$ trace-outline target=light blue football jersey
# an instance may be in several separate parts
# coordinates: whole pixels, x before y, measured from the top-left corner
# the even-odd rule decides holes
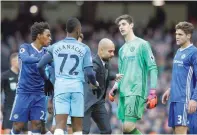
[[[53,56],[53,59],[55,71],[55,81],[56,85],[58,82],[58,87],[62,87],[57,89],[64,89],[61,91],[74,92],[82,92],[83,94],[83,88],[79,88],[79,90],[73,89],[71,89],[80,85],[84,82],[84,68],[86,67],[93,66],[92,64],[92,60],[90,48],[86,45],[82,43],[77,41],[75,38],[68,37],[54,44],[48,48],[48,52]],[[60,86],[61,84],[65,86],[65,87]],[[67,90],[65,90],[66,89],[67,87]]]

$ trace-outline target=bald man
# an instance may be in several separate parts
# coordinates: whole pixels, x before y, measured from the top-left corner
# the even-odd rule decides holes
[[[115,48],[114,44],[110,39],[104,38],[99,42],[97,55],[93,59],[93,68],[95,72],[97,82],[99,83],[99,89],[91,89],[91,87],[86,82],[84,85],[85,103],[83,123],[83,134],[89,134],[91,125],[91,117],[97,125],[100,131],[98,134],[111,134],[110,118],[108,113],[105,107],[105,98],[108,85],[110,80],[118,80],[122,78],[122,74],[118,74],[114,75],[110,73],[109,65],[109,61],[111,60],[114,55]]]

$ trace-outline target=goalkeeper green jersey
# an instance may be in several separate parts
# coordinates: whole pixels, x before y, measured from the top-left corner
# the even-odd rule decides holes
[[[150,71],[150,80],[151,84],[150,85],[151,88],[156,88],[157,80],[157,68],[155,60],[149,44],[148,42],[140,38],[136,37],[134,40],[126,42],[120,49],[119,51],[118,62],[119,73],[124,74],[123,78],[122,79],[118,84],[118,88],[121,97],[133,95],[137,95],[142,97],[142,98],[146,99],[148,91],[147,83],[148,75],[148,71]]]

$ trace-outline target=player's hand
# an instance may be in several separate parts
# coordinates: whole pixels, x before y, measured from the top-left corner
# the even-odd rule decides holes
[[[194,100],[190,100],[189,102],[188,109],[188,113],[191,113],[189,114],[196,112],[197,106],[197,102]]]
[[[49,79],[47,80],[45,80],[44,87],[44,91],[46,96],[51,96],[53,94],[54,90],[54,89],[53,85]]]
[[[52,99],[49,99],[48,102],[48,107],[47,107],[49,114],[53,114],[53,105],[52,101],[53,103]]]
[[[169,98],[170,94],[170,89],[169,89],[163,94],[162,99],[162,104],[166,104]]]
[[[82,33],[81,33],[78,39],[79,42],[82,42],[84,37]]]
[[[102,93],[101,94],[101,89],[99,87],[96,89],[92,89],[93,94],[97,96],[97,99],[99,99]]]
[[[97,89],[99,86],[99,84],[96,80],[96,85],[92,85],[90,82],[90,85],[91,89]]]
[[[97,99],[99,99],[102,93],[101,92],[101,87],[100,89],[99,84],[96,80],[96,86],[92,85],[92,91],[94,95],[97,95]]]
[[[108,96],[109,96],[109,99],[112,103],[115,99],[115,97],[117,90],[117,89],[111,89]]]
[[[148,95],[147,102],[147,109],[151,109],[156,107],[158,101],[157,100],[156,90],[152,90],[154,89],[150,90],[149,97]]]
[[[116,76],[115,81],[118,82],[121,80],[124,74],[116,74]]]

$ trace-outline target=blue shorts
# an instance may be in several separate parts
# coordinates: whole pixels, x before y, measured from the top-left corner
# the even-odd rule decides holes
[[[171,102],[170,105],[169,115],[168,120],[168,125],[169,127],[182,126],[188,126],[189,122],[187,110],[187,105],[184,103],[175,102]]]
[[[71,125],[71,118],[68,114],[67,123],[67,125]],[[55,126],[56,125],[55,116],[53,118],[52,125]]]
[[[189,134],[197,134],[197,111],[196,113],[190,114],[189,115]]]
[[[55,116],[57,114],[68,114],[73,117],[83,117],[84,115],[84,95],[82,93],[78,92],[66,92],[68,93],[63,93],[55,96],[54,99],[54,112]]]
[[[25,122],[33,120],[45,120],[46,110],[46,104],[45,106],[46,97],[45,95],[41,95],[27,94],[16,94],[12,110],[10,117],[11,122],[12,121],[19,122]]]

